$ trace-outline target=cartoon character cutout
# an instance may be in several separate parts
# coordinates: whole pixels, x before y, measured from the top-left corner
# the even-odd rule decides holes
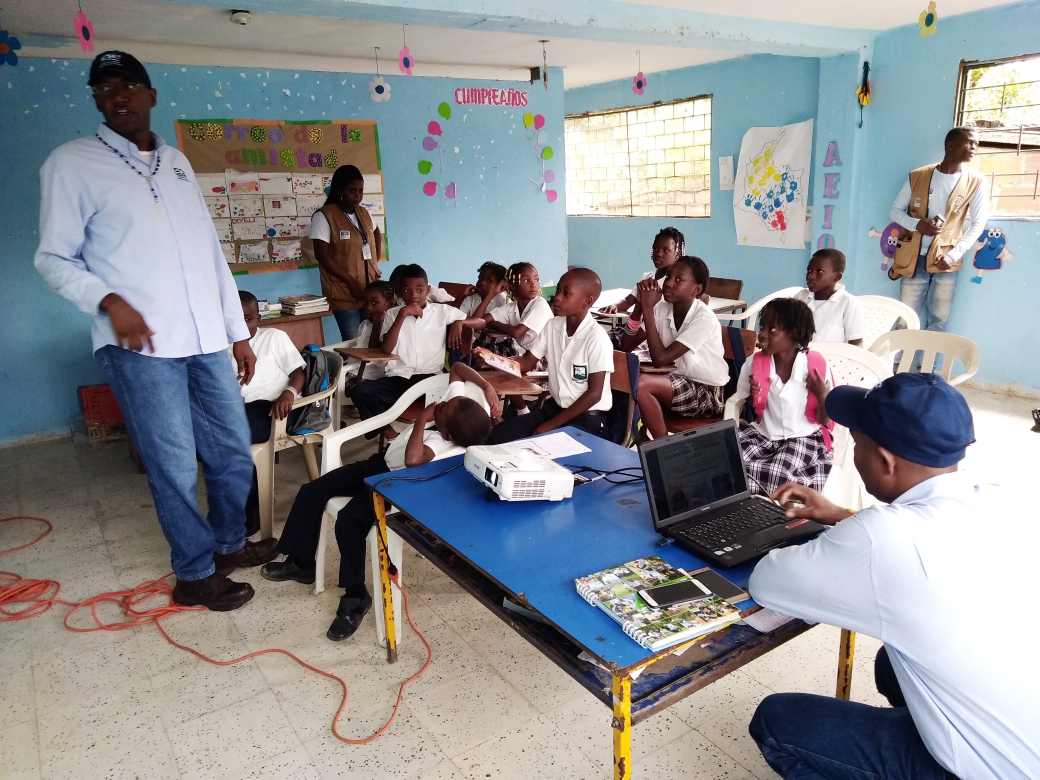
[[[1000,270],[1004,262],[1013,259],[1013,256],[1006,246],[1006,237],[1000,227],[991,227],[986,230],[974,245],[976,251],[973,262],[977,274],[971,278],[971,283],[981,284],[983,274],[987,271]]]
[[[885,227],[880,233],[873,229],[868,232],[868,237],[880,237],[880,248],[884,258],[881,267],[881,271],[887,271],[893,260],[900,243],[900,239],[903,229],[898,223],[892,222]]]

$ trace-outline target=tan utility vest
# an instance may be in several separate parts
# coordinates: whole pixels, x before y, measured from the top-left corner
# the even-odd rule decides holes
[[[937,254],[946,253],[961,239],[969,202],[982,184],[982,176],[976,171],[964,167],[961,177],[951,194],[946,207],[945,220],[938,235],[934,237],[928,252],[926,269],[928,273],[943,272],[934,264]],[[893,264],[888,273],[891,279],[914,275],[923,235],[919,232],[905,230],[901,232]],[[908,215],[919,220],[928,218],[929,192],[933,172],[938,164],[933,164],[910,171],[909,177],[911,190]],[[956,272],[962,267],[963,258],[950,267],[949,272]]]
[[[361,233],[339,205],[329,204],[319,209],[330,224],[330,238],[327,261],[335,267],[352,275],[364,285],[381,277],[377,264],[375,239],[372,220],[366,209],[359,205],[356,209],[356,214],[371,251],[371,260],[365,261],[363,254],[364,241]],[[345,283],[334,277],[321,266],[320,275],[323,296],[327,297],[331,311],[363,308],[364,301],[356,298]]]

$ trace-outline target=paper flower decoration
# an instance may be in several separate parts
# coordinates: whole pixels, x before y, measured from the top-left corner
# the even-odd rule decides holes
[[[382,102],[390,100],[391,96],[391,91],[390,86],[382,77],[377,75],[373,79],[370,83],[369,88],[372,100],[376,102]]]
[[[638,95],[642,95],[647,85],[647,79],[641,71],[633,77],[633,81],[632,92]]]
[[[22,47],[20,42],[17,38],[9,36],[9,31],[0,30],[0,66],[5,63],[13,66],[17,65],[18,57],[15,52]]]
[[[918,21],[921,31],[921,37],[926,37],[935,33],[937,24],[936,3],[931,1],[926,10],[922,11]]]
[[[409,76],[412,76],[412,68],[414,64],[414,60],[412,58],[408,47],[404,46],[399,52],[399,68],[402,73]]]
[[[92,52],[94,49],[94,32],[93,25],[83,12],[80,10],[73,19],[73,26],[78,38],[81,49],[85,52]]]

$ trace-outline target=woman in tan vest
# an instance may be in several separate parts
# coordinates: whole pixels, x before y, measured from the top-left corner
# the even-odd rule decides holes
[[[322,292],[327,299],[344,341],[355,338],[363,318],[364,290],[368,283],[380,279],[381,275],[377,265],[382,256],[382,234],[378,228],[373,229],[372,219],[367,210],[360,205],[364,194],[364,178],[359,169],[352,165],[338,167],[333,175],[326,204],[313,215],[308,234],[313,241],[315,258],[319,264]]]

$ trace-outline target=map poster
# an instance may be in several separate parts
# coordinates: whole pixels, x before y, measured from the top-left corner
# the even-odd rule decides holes
[[[751,127],[743,137],[736,168],[733,205],[737,245],[803,250],[813,131],[813,119],[804,122],[780,127]]]

